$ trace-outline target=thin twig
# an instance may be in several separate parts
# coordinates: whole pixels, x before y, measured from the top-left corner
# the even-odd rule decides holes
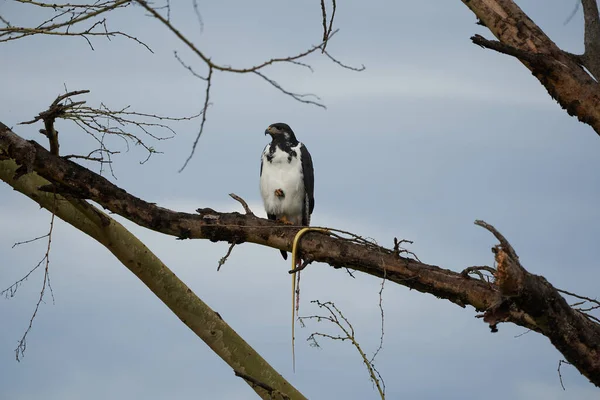
[[[307,104],[310,104],[326,109],[328,108],[323,104],[318,101],[312,100],[308,97],[313,97],[320,101],[320,99],[317,95],[310,93],[297,93],[289,91],[283,88],[279,83],[275,81],[258,71],[251,71],[266,81],[278,90],[294,99],[299,102]]]
[[[301,271],[305,269],[312,261],[311,259],[304,259],[302,263],[294,268],[288,271],[289,274],[293,274]]]
[[[213,69],[210,65],[208,75],[206,81],[207,83],[205,95],[205,99],[202,111],[201,110],[202,118],[200,128],[196,137],[193,143],[191,152],[190,153],[184,164],[178,172],[181,173],[186,167],[193,156],[195,152],[198,142],[203,132],[206,120],[207,110],[210,105],[209,99],[210,97],[210,92],[212,81]]]
[[[46,252],[44,256],[37,266],[32,269],[25,277],[19,281],[21,282],[25,279],[45,261],[44,275],[43,279],[42,288],[28,326],[21,338],[15,350],[16,360],[20,362],[25,353],[27,345],[27,336],[32,328],[34,320],[45,295],[46,287],[50,290],[53,302],[54,302],[54,296],[50,281],[49,267],[50,261],[50,255],[52,236],[55,214],[52,213],[49,232],[47,236],[48,237],[47,248]],[[11,291],[12,295],[14,295],[14,291]]]
[[[254,216],[254,214],[253,213],[244,199],[233,193],[230,193],[229,196],[233,198],[233,199],[237,201],[241,204],[245,211],[246,215],[250,215]]]
[[[12,246],[12,248],[25,244],[28,244],[41,239],[48,237],[49,233],[48,233],[41,236],[31,239],[19,242],[14,243]]]
[[[479,278],[481,280],[489,283],[489,281],[485,279],[485,275],[480,272],[483,271],[489,272],[494,278],[496,272],[497,272],[494,268],[487,266],[472,266],[464,269],[460,274],[468,278],[470,273],[476,274]]]
[[[235,241],[230,244],[230,245],[227,252],[224,257],[221,258],[218,263],[217,271],[219,271],[222,265],[224,265],[231,253],[233,249],[236,244],[236,242]]]
[[[561,371],[561,367],[563,363],[565,364],[572,365],[572,364],[565,360],[561,360],[563,359],[559,360],[557,371],[559,376],[560,383],[563,390],[567,390],[566,389],[563,383]]]
[[[557,292],[582,300],[582,301],[571,304],[572,308],[580,313],[587,318],[596,323],[600,323],[600,319],[593,315],[589,314],[589,312],[600,309],[600,303],[597,299],[593,299],[589,297],[580,295],[564,290],[556,288]],[[592,304],[585,307],[581,306],[586,305],[587,302]]]
[[[326,9],[325,0],[321,0],[321,7],[322,17],[323,35],[323,39],[322,39],[325,44],[326,41],[328,36],[327,33],[328,28],[327,27],[327,20]],[[324,45],[323,50],[323,52],[325,47]]]
[[[530,329],[529,329],[524,332],[514,336],[514,338],[518,338],[525,335],[526,334],[530,333],[531,332],[533,331]]]
[[[575,3],[575,5],[571,13],[564,22],[563,25],[567,25],[577,13],[581,5],[581,4],[580,0],[576,0]]]
[[[383,292],[387,276],[387,272],[384,268],[384,275],[381,282],[380,289],[378,293],[379,297],[379,301],[378,305],[380,310],[381,320],[381,329],[380,342],[378,347],[371,358],[369,363],[373,364],[376,357],[383,348],[384,334],[384,320],[383,297]]]

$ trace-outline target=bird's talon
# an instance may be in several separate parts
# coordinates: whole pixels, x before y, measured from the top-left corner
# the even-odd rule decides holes
[[[285,195],[282,189],[276,189],[274,192],[275,196],[280,198],[284,198],[285,196]]]
[[[288,225],[292,225],[294,224],[290,221],[284,216],[283,216],[277,220],[279,221],[278,222]]]

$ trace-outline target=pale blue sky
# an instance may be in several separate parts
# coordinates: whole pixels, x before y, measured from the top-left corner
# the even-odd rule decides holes
[[[592,129],[567,116],[523,66],[513,59],[473,45],[468,38],[476,33],[491,36],[460,1],[357,1],[338,2],[337,26],[341,29],[327,49],[346,63],[368,67],[362,74],[343,70],[317,55],[309,59],[315,72],[287,65],[269,69],[267,73],[290,90],[317,93],[328,107],[327,111],[292,101],[256,77],[216,74],[207,125],[194,159],[183,173],[178,173],[198,129],[198,120],[177,126],[178,137],[152,145],[164,153],[139,166],[144,154],[136,148],[115,158],[117,184],[135,195],[182,212],[208,206],[225,212],[240,209],[226,194],[234,192],[247,199],[256,213],[263,213],[258,188],[259,156],[267,140],[262,132],[271,122],[288,122],[312,153],[316,174],[316,205],[312,223],[352,230],[390,247],[394,236],[416,241],[411,248],[425,262],[456,270],[472,265],[491,264],[493,237],[472,222],[481,218],[495,225],[511,241],[528,271],[546,276],[556,286],[593,297],[598,296],[597,254],[600,138]],[[252,399],[255,394],[104,248],[60,221],[54,232],[51,271],[56,304],[43,304],[31,332],[24,361],[16,363],[13,350],[29,320],[41,285],[41,273],[31,277],[13,299],[0,299],[0,399],[203,398]],[[383,295],[386,315],[385,343],[376,365],[386,380],[389,398],[597,399],[599,391],[569,365],[561,368],[567,392],[561,388],[556,369],[561,356],[544,337],[517,327],[503,324],[493,336],[473,311],[388,283]],[[93,40],[95,52],[82,39],[30,38],[0,45],[3,72],[0,120],[28,139],[42,140],[35,126],[16,126],[43,110],[64,88],[92,90],[86,99],[95,106],[101,101],[116,108],[130,104],[139,111],[188,116],[201,108],[205,86],[179,66],[171,52],[176,49],[191,64],[196,60],[164,28],[135,7],[108,21],[110,27],[124,29],[150,44],[155,54],[125,39]],[[314,349],[302,340],[318,327],[297,328],[296,373],[292,372],[290,342],[289,267],[277,251],[248,244],[238,246],[219,273],[215,268],[228,246],[201,241],[180,241],[126,223],[163,261],[308,398],[378,398],[356,353],[346,344],[322,342],[322,349]],[[321,40],[319,2],[260,1],[199,2],[205,26],[201,34],[189,2],[180,2],[172,20],[217,62],[246,67],[269,57],[293,54]],[[335,301],[353,322],[362,345],[372,353],[379,339],[378,279],[358,273],[353,280],[345,272],[315,263],[302,275],[301,314],[314,313],[309,300]],[[10,249],[13,243],[46,233],[51,215],[6,185],[0,184],[0,224],[10,229],[0,229],[0,286],[6,287],[29,270],[44,254],[44,242]],[[583,39],[581,15],[564,25],[576,1],[529,1],[518,3],[565,51],[581,52]],[[94,144],[68,124],[59,124],[63,153],[85,152]],[[9,1],[0,1],[0,14],[14,23],[36,17]]]

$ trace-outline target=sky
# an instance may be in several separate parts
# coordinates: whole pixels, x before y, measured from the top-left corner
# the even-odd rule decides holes
[[[338,2],[335,24],[339,31],[326,49],[346,64],[367,67],[363,72],[346,71],[319,54],[307,58],[314,71],[291,65],[272,66],[264,72],[289,90],[319,95],[327,110],[294,101],[255,76],[215,73],[205,131],[190,165],[179,173],[200,125],[198,119],[172,125],[178,134],[171,140],[147,142],[161,152],[142,165],[145,153],[136,145],[126,152],[121,141],[113,144],[123,152],[114,157],[115,183],[132,194],[171,209],[190,212],[205,206],[224,212],[242,210],[227,194],[233,192],[246,199],[255,213],[264,216],[258,186],[260,155],[268,140],[262,133],[271,122],[287,122],[311,152],[315,167],[315,208],[311,224],[349,230],[391,247],[394,236],[415,242],[409,247],[424,262],[459,271],[470,265],[492,265],[494,237],[472,223],[480,218],[496,226],[512,243],[527,271],[547,277],[557,287],[592,297],[598,296],[597,239],[600,234],[598,199],[600,192],[600,137],[588,126],[567,115],[518,61],[471,44],[472,34],[491,36],[460,1],[355,1]],[[202,398],[253,399],[256,394],[102,246],[60,220],[53,231],[50,269],[54,298],[46,297],[34,321],[22,362],[15,361],[14,350],[29,322],[42,284],[42,273],[34,273],[12,298],[0,299],[0,399]],[[531,399],[593,399],[600,392],[571,366],[562,366],[563,391],[556,369],[562,356],[545,337],[506,323],[494,335],[471,308],[463,309],[449,302],[387,282],[383,292],[385,342],[375,364],[385,380],[388,398]],[[155,53],[125,38],[92,39],[93,49],[81,38],[35,37],[0,44],[1,82],[0,120],[21,136],[46,144],[34,125],[17,125],[45,109],[63,89],[92,91],[84,98],[90,105],[129,106],[138,111],[173,116],[189,116],[201,110],[206,86],[177,63],[173,50],[202,74],[204,65],[170,33],[136,6],[107,17],[110,29],[121,29],[149,44]],[[218,273],[215,268],[229,245],[199,240],[182,241],[144,229],[115,215],[272,365],[309,398],[370,399],[378,396],[356,351],[347,344],[321,340],[318,350],[303,339],[315,331],[334,332],[330,326],[314,323],[296,329],[296,372],[292,370],[290,338],[289,266],[276,250],[246,243],[237,247]],[[177,2],[171,13],[172,22],[215,62],[244,68],[270,58],[299,53],[322,39],[319,2],[259,1],[199,1],[203,25],[198,24],[191,2]],[[371,355],[380,341],[379,279],[356,272],[354,279],[345,272],[315,262],[302,273],[300,316],[317,313],[310,300],[333,301],[352,322],[361,345]],[[12,248],[14,243],[46,234],[51,214],[0,182],[0,291],[27,273],[45,254],[44,241]],[[517,2],[564,51],[583,52],[582,12],[565,25],[576,1]],[[58,122],[62,153],[82,154],[94,149],[94,143],[72,124]],[[14,1],[0,0],[0,14],[14,24],[42,22],[44,15]]]

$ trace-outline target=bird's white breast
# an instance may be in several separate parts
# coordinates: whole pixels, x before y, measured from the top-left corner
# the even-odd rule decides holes
[[[289,154],[277,147],[275,151],[272,155],[271,161],[268,161],[267,156],[269,155],[270,145],[266,147],[262,155],[262,172],[260,182],[260,188],[266,212],[269,214],[273,214],[280,218],[284,216],[300,224],[302,215],[302,209],[305,199],[305,193],[302,168],[301,151],[300,152],[301,142],[297,146],[290,148],[297,153],[295,157],[290,157]],[[280,188],[284,194],[283,198],[276,196],[275,191]]]

